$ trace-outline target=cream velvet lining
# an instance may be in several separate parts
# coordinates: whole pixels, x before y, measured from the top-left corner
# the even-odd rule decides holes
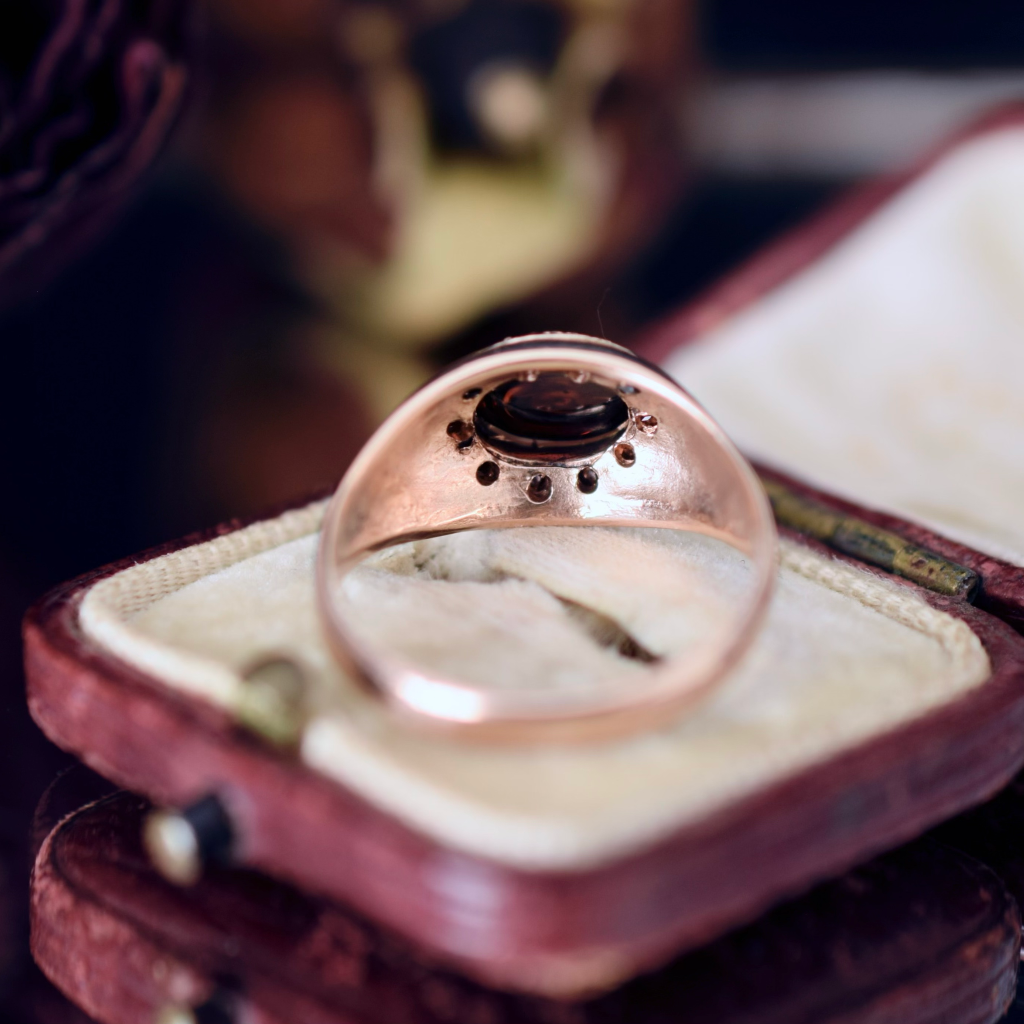
[[[581,747],[487,748],[412,734],[397,726],[342,676],[325,647],[314,604],[313,563],[321,504],[125,569],[88,590],[80,608],[80,625],[94,643],[169,684],[231,708],[244,684],[239,673],[262,654],[286,653],[306,666],[311,713],[300,746],[305,762],[414,828],[450,847],[528,869],[583,869],[628,853],[793,773],[966,694],[991,675],[986,653],[966,624],[932,608],[906,588],[785,542],[778,585],[765,627],[748,656],[720,689],[693,713],[641,737]],[[398,647],[427,632],[439,656],[467,636],[449,614],[466,586],[492,588],[489,609],[503,607],[502,586],[460,576],[459,565],[500,560],[545,608],[553,551],[559,558],[557,574],[586,589],[597,559],[626,544],[666,545],[663,531],[540,530],[507,532],[493,548],[468,534],[413,545],[403,567],[381,563],[397,601],[404,587],[434,587],[413,622],[398,613],[390,627]],[[553,603],[542,613],[558,621],[544,638],[523,636],[521,621],[509,628],[529,657],[615,657]],[[592,599],[642,632],[646,620],[657,643],[660,602],[646,600],[658,569],[647,566],[645,580],[625,580]],[[486,678],[494,649],[485,643],[475,648]],[[654,559],[673,572],[671,556]]]
[[[666,368],[702,402],[744,452],[854,500],[925,524],[988,553],[1024,566],[1024,129],[998,132],[958,148],[824,257],[796,277],[667,359]]]

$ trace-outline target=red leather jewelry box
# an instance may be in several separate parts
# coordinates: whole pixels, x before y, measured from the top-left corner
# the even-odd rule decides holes
[[[646,345],[758,460],[788,474],[764,472],[784,535],[779,585],[763,636],[719,694],[687,719],[648,736],[583,748],[534,751],[464,748],[402,736],[365,705],[326,657],[312,606],[312,552],[322,506],[315,504],[248,525],[233,523],[96,572],[53,591],[28,614],[25,630],[30,709],[48,735],[107,777],[159,803],[182,808],[213,794],[226,815],[231,859],[342,901],[418,946],[426,956],[491,985],[566,999],[611,988],[756,917],[774,903],[905,841],[996,792],[1024,764],[1024,640],[1007,623],[1024,621],[1022,571],[1014,560],[1015,410],[999,403],[1017,358],[1010,344],[1016,223],[1006,183],[1024,146],[1024,116],[1006,115],[961,138],[902,182],[875,186],[793,237],[656,333]],[[946,302],[938,326],[963,319],[992,329],[963,372],[953,330],[932,367],[917,334],[885,329],[920,323],[923,295]],[[309,691],[294,707],[279,693],[274,716],[253,699],[246,668],[283,650],[305,668]],[[980,209],[982,256],[975,261],[970,217]],[[875,388],[881,410],[865,421]],[[957,282],[966,282],[960,307],[952,299]],[[794,481],[812,480],[843,499]]]
[[[56,826],[40,850],[33,881],[33,951],[39,963],[77,1003],[105,1024],[122,1024],[189,1016],[201,1020],[351,1024],[356,1021],[395,1024],[587,1024],[677,1022],[822,1024],[929,1021],[987,1024],[1001,1016],[1013,995],[1020,944],[1017,906],[996,877],[978,862],[926,839],[874,860],[777,909],[755,923],[611,993],[577,1006],[489,990],[446,971],[431,970],[416,949],[381,932],[352,912],[251,872],[214,867],[193,889],[174,888],[155,873],[140,845],[140,826],[147,809],[145,801],[121,792],[71,814]]]
[[[768,248],[638,340],[636,351],[676,372],[750,456],[780,478],[797,477],[816,489],[816,497],[977,571],[983,583],[973,603],[1024,630],[1024,545],[1007,535],[1001,521],[1024,521],[1024,495],[1018,461],[1024,454],[1013,413],[999,425],[1000,405],[1020,408],[1008,391],[1018,379],[1019,340],[1024,330],[1005,301],[1015,286],[1015,259],[999,245],[1013,245],[1020,169],[1016,149],[1024,128],[1024,105],[1012,105],[993,112],[944,143],[910,170],[871,181]],[[818,434],[814,453],[767,439],[791,397],[783,395],[774,412],[756,411],[743,423],[710,390],[750,388],[769,395],[775,381],[758,376],[765,363],[747,363],[746,375],[707,366],[700,349],[731,346],[730,368],[743,359],[742,344],[724,335],[745,329],[752,359],[763,360],[786,319],[795,332],[813,332],[774,353],[776,376],[789,374],[804,343],[821,372],[812,383],[818,410],[804,409],[803,436]],[[894,460],[865,443],[865,430],[903,407],[903,425],[869,440],[889,444]],[[913,470],[916,457],[932,477],[928,495],[905,484],[902,473]],[[803,297],[818,295],[818,310],[797,311]],[[844,378],[852,380],[846,402],[835,388]],[[995,414],[996,430],[983,432],[985,414]],[[996,506],[987,517],[977,513],[990,503]],[[986,451],[1008,460],[1003,468]],[[903,233],[893,251],[883,251]]]

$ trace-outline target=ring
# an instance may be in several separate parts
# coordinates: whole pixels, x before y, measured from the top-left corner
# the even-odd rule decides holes
[[[718,684],[752,641],[763,618],[775,576],[777,539],[770,506],[756,474],[708,414],[669,376],[612,342],[576,334],[547,333],[506,340],[460,361],[414,393],[378,429],[346,472],[327,510],[317,561],[318,603],[328,639],[343,668],[385,704],[411,722],[518,740],[587,738],[656,726]],[[372,554],[401,544],[469,530],[533,527],[650,527],[673,531],[685,542],[724,560],[733,581],[719,624],[695,637],[683,654],[654,658],[641,677],[629,675],[628,685],[606,688],[531,686],[491,688],[469,680],[445,678],[359,636],[342,596],[348,575]]]

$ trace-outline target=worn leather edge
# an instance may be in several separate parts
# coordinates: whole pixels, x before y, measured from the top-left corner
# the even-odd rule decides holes
[[[199,1004],[216,988],[225,955],[215,952],[219,941],[201,912],[195,923],[203,939],[193,948],[182,918],[176,916],[166,937],[144,904],[138,920],[131,912],[132,903],[93,887],[88,876],[75,873],[75,830],[79,822],[88,823],[95,805],[88,805],[59,822],[48,836],[36,860],[32,888],[32,950],[42,969],[68,996],[106,1024],[152,1020],[161,1006]],[[951,942],[943,942],[916,965],[906,964],[892,977],[877,985],[838,962],[829,996],[817,995],[815,1019],[834,1024],[989,1024],[1002,1016],[1013,997],[1020,946],[1020,920],[1016,904],[1003,884],[983,864],[948,849],[947,854],[982,887],[980,902],[989,912]],[[335,990],[342,978],[356,1000],[365,980],[348,947],[339,948],[340,964],[324,958],[319,945],[316,952],[305,951],[315,976],[299,973],[286,982],[287,973],[249,969],[238,976],[246,1000],[260,1021],[295,1020],[298,1008],[303,1021],[339,1022],[358,1006],[331,1010],[305,988]],[[535,1020],[577,1022],[592,1019],[585,1006],[561,1013],[556,1006],[526,1005],[511,1014]],[[416,989],[444,982],[424,963],[398,961],[396,981]],[[486,991],[471,988],[445,998],[443,1018],[460,1019],[455,1007],[470,1010],[489,998]],[[799,929],[789,937],[799,945],[816,904],[814,895],[793,905],[787,921]],[[808,1015],[783,994],[781,1003],[765,1006],[765,1021],[787,1020],[790,1011]],[[649,994],[620,1004],[624,1022],[649,1003]],[[786,924],[769,923],[760,940],[786,942]],[[375,945],[372,933],[354,941],[356,950]],[[509,1008],[493,1007],[495,1019],[507,1020]],[[922,943],[935,925],[922,918]],[[733,943],[736,949],[744,948],[754,937],[754,933]],[[421,1018],[411,1003],[400,1016]],[[740,1005],[733,1016],[746,1020],[748,1011]],[[612,1020],[606,1006],[594,1019]],[[896,926],[905,946],[904,923]],[[124,800],[125,793],[100,802]],[[771,982],[765,994],[776,991]]]
[[[198,1005],[209,995],[212,985],[200,972],[160,950],[152,941],[140,935],[130,922],[115,915],[67,883],[53,863],[53,844],[61,829],[81,812],[72,812],[49,833],[38,852],[32,873],[30,889],[31,952],[39,968],[58,989],[91,1017],[103,1024],[136,1024],[154,1019],[154,1010],[172,1003]],[[65,955],[70,948],[78,955]]]

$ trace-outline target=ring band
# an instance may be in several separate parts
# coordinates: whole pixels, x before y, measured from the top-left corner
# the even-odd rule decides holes
[[[413,722],[431,723],[459,731],[521,739],[576,739],[648,727],[703,695],[726,674],[752,640],[765,612],[775,575],[776,535],[769,503],[754,472],[706,412],[667,375],[615,344],[583,335],[552,333],[509,339],[461,361],[421,388],[393,413],[366,444],[341,481],[327,511],[317,564],[318,601],[328,638],[341,664],[374,694]],[[529,526],[655,527],[700,534],[737,552],[745,571],[743,591],[731,599],[729,624],[685,656],[668,658],[614,693],[532,687],[492,690],[464,681],[442,678],[362,641],[348,620],[339,593],[346,576],[370,554],[401,543],[468,530]]]

